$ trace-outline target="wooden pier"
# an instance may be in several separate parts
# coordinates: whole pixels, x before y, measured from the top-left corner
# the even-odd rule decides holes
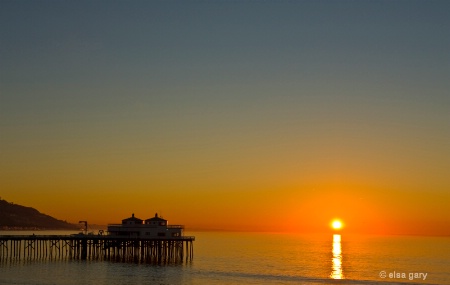
[[[87,235],[80,234],[76,235],[0,235],[0,261],[16,260],[109,260],[127,262],[154,263],[158,264],[169,263],[179,263],[191,261],[193,258],[193,242],[196,237],[185,236],[170,238],[154,238],[148,239],[144,238],[126,237],[102,235]]]

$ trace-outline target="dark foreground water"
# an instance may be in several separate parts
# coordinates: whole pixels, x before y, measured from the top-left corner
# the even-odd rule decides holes
[[[102,261],[16,261],[6,260],[0,261],[0,284],[59,284],[63,285],[76,284],[114,285],[127,284],[316,284],[450,284],[450,238],[434,237],[380,236],[309,235],[243,233],[196,232],[187,234],[197,236],[194,245],[194,261],[173,265],[156,265]],[[45,232],[36,232],[36,234],[56,234]],[[7,232],[0,232],[0,234],[18,234]]]

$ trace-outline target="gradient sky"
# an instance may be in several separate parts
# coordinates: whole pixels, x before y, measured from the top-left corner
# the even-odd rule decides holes
[[[102,224],[118,222],[134,213],[143,220],[159,212],[173,224],[180,223],[195,229],[213,229],[310,232],[327,230],[331,218],[342,218],[348,232],[402,234],[450,234],[450,1],[11,1],[1,0],[0,5],[0,197],[9,201],[34,207],[47,214],[75,223],[81,220]]]

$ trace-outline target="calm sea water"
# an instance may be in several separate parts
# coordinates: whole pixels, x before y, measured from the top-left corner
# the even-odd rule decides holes
[[[450,284],[450,238],[438,237],[379,236],[313,235],[204,232],[191,232],[186,235],[195,235],[194,250],[194,261],[176,265],[156,265],[100,261],[0,261],[0,284],[36,284],[40,285],[59,284],[63,285],[74,284],[116,285],[123,284],[303,284]],[[61,234],[61,232],[36,232],[36,234]],[[14,234],[10,232],[0,232],[0,234]],[[25,235],[31,232],[20,232]],[[63,232],[68,235],[73,232]]]

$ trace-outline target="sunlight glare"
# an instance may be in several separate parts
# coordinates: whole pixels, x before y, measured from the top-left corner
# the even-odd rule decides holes
[[[332,271],[330,275],[330,278],[335,279],[344,279],[344,277],[342,267],[342,258],[341,239],[341,235],[336,234],[334,235],[333,236],[332,257]]]
[[[339,220],[335,220],[331,223],[331,227],[336,230],[338,230],[342,228],[343,226],[342,222]]]

